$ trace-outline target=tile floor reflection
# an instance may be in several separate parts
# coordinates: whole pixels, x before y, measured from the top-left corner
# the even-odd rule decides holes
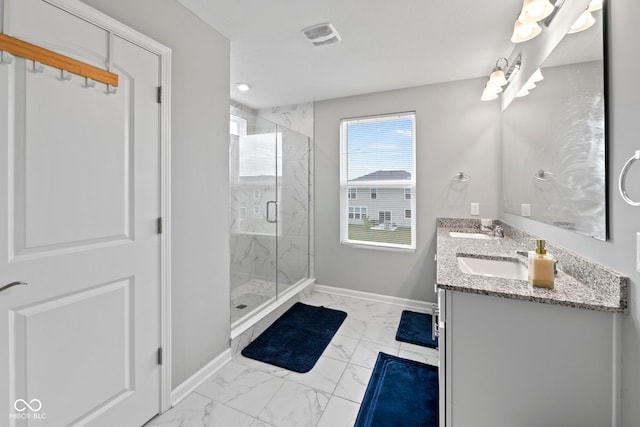
[[[346,311],[348,316],[315,366],[310,372],[302,374],[293,372],[237,355],[214,375],[175,407],[147,423],[145,427],[270,427],[349,427],[353,426],[379,351],[438,366],[438,352],[433,349],[396,341],[395,335],[404,307],[317,292],[307,296],[301,296],[301,302]]]

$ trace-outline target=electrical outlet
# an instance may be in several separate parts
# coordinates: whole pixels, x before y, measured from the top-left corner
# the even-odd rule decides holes
[[[530,217],[531,215],[531,204],[521,204],[521,215],[524,217]]]
[[[471,202],[471,206],[470,213],[472,215],[479,215],[479,203],[474,203],[476,202],[472,203]]]
[[[640,232],[638,233],[637,234],[637,271],[640,272]]]

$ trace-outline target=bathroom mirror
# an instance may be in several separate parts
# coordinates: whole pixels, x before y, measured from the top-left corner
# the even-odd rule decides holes
[[[566,34],[548,57],[539,66],[544,77],[526,96],[514,98],[502,114],[503,198],[504,211],[603,240],[607,239],[606,190],[605,92],[603,10],[592,12],[597,22],[591,27],[578,33]]]

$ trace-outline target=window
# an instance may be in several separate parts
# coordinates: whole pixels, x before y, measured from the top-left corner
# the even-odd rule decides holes
[[[380,224],[381,223],[391,223],[392,221],[392,212],[390,211],[379,211],[379,215],[378,215]]]
[[[399,249],[416,249],[415,198],[415,113],[398,114],[354,119],[345,119],[341,121],[341,243]],[[356,206],[354,202],[359,190],[361,198],[368,190],[371,202],[368,207]]]
[[[355,188],[349,188],[348,191],[348,199],[352,200],[356,200],[357,198],[357,189]]]
[[[351,221],[351,219],[360,220],[364,219],[368,217],[367,213],[368,211],[367,207],[355,206],[350,206],[349,209],[349,213],[348,217]]]

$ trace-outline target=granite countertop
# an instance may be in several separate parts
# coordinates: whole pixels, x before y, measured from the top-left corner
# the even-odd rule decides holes
[[[573,262],[565,256],[560,258],[558,271],[553,289],[549,289],[533,287],[527,280],[522,280],[493,277],[463,273],[458,267],[457,256],[462,255],[481,258],[496,257],[515,258],[526,264],[527,258],[515,251],[527,251],[533,249],[532,242],[523,243],[509,237],[492,237],[488,239],[476,239],[450,236],[449,231],[480,232],[479,226],[463,222],[439,220],[437,231],[437,284],[439,288],[465,292],[496,296],[587,309],[617,313],[625,313],[627,306],[627,279],[607,270],[586,274],[585,279],[581,281],[570,275],[562,268],[563,262]],[[580,260],[580,271],[586,270],[584,260]],[[553,255],[556,248],[551,247],[548,252]],[[505,225],[505,231],[512,229]],[[594,264],[596,270],[601,267]]]

